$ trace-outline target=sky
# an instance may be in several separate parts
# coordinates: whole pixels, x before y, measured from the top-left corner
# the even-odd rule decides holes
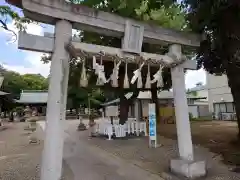
[[[21,74],[32,73],[40,74],[46,77],[49,75],[50,64],[43,64],[40,59],[43,54],[35,52],[20,50],[17,47],[17,40],[13,41],[13,34],[0,28],[0,47],[1,51],[0,58],[0,63],[4,68],[18,72]],[[204,84],[206,83],[206,75],[204,70],[202,69],[196,71],[187,71],[185,79],[186,88],[190,88],[195,87],[196,83],[201,82]],[[27,27],[27,32],[31,34],[39,35],[43,35],[43,32],[54,32],[54,27],[49,25],[29,24]],[[9,19],[8,24],[9,28],[17,33],[16,29],[13,22]],[[0,0],[0,5],[5,4]],[[19,8],[15,10],[20,13]]]

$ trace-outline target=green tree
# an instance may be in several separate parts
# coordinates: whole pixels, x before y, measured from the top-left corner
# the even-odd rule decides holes
[[[198,60],[199,66],[203,66],[209,73],[217,75],[222,74],[226,74],[228,78],[228,83],[231,89],[233,97],[236,110],[238,126],[239,129],[238,138],[240,141],[240,95],[239,91],[240,87],[240,78],[239,80],[240,72],[240,23],[239,25],[240,17],[240,2],[237,0],[213,0],[215,1],[203,0],[199,1],[193,0],[184,0],[183,3],[187,7],[188,17],[190,23],[190,27],[196,32],[200,33],[204,33],[206,38],[202,41],[201,46],[198,53]]]
[[[20,75],[19,73],[12,71],[7,70],[2,67],[0,67],[0,71],[2,76],[4,76],[4,79],[2,87],[1,86],[2,91],[4,91],[12,94],[15,98],[19,97],[20,94],[22,90],[46,90],[48,86],[47,79],[42,76],[38,74],[30,74]]]
[[[26,90],[47,90],[48,88],[48,83],[47,79],[40,74],[25,74],[20,77],[22,77],[24,82],[27,84],[27,88],[29,88]]]

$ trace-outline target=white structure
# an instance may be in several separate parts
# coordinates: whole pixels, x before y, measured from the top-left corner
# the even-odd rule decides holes
[[[192,115],[193,118],[197,118],[202,117],[207,118],[211,118],[211,113],[209,110],[208,94],[208,90],[207,85],[203,85],[202,83],[197,83],[195,87],[194,88],[188,89],[188,95],[190,95],[194,97],[196,97],[196,100],[193,98],[189,100],[189,111]],[[197,100],[197,97],[202,97],[198,99]]]
[[[42,52],[48,52],[53,53],[51,64],[47,114],[47,123],[41,174],[41,180],[59,180],[61,175],[63,142],[63,123],[65,119],[65,113],[67,94],[67,90],[69,67],[69,53],[74,57],[78,57],[77,50],[86,52],[90,55],[98,55],[102,51],[111,58],[103,59],[113,61],[113,57],[117,57],[123,59],[129,63],[136,63],[135,54],[140,55],[148,64],[158,66],[162,64],[172,67],[171,70],[175,106],[179,153],[180,158],[176,160],[171,161],[171,170],[189,177],[205,176],[206,172],[205,162],[195,162],[194,159],[186,94],[185,87],[184,69],[196,69],[196,62],[192,61],[185,61],[186,57],[182,55],[181,46],[180,44],[190,46],[199,46],[200,42],[200,36],[166,29],[125,18],[109,13],[99,11],[83,6],[74,5],[64,0],[24,0],[20,1],[8,0],[13,4],[24,9],[25,16],[29,18],[37,21],[55,25],[55,37],[41,37],[24,34],[19,39],[19,48]],[[93,31],[110,36],[120,37],[123,41],[121,49],[94,45],[77,42],[72,41],[72,28]],[[166,55],[153,54],[141,52],[141,47],[143,42],[154,43],[169,43],[169,51]],[[65,47],[67,44],[70,49],[66,50]]]
[[[224,113],[231,115],[231,114],[234,116],[235,112],[231,90],[228,85],[228,80],[226,75],[217,76],[215,75],[207,74],[207,84],[208,92],[209,106],[210,112],[212,112],[217,119],[224,119],[222,116],[223,112]],[[234,119],[234,118],[235,117],[230,117],[231,120]]]
[[[198,97],[202,97],[205,99],[200,99],[200,100],[193,102],[196,104],[208,104],[208,90],[207,85],[204,85],[200,83],[197,83],[195,87],[188,90],[188,93],[192,95],[194,95],[195,92],[197,98]]]

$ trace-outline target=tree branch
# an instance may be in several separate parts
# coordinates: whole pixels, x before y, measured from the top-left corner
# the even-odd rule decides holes
[[[15,38],[13,42],[15,42],[17,39],[17,34],[12,30],[8,28],[6,23],[0,19],[1,27],[5,30],[10,32],[14,34]]]

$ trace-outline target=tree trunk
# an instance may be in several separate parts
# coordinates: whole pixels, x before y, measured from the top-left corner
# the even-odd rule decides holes
[[[120,117],[119,124],[124,125],[128,118],[129,105],[129,102],[128,101],[124,95],[125,94],[121,94],[120,97]]]
[[[239,92],[240,88],[240,68],[237,66],[232,66],[232,65],[227,69],[227,73],[229,86],[231,89],[232,94],[234,102],[237,119],[238,127],[238,139],[240,142],[240,90]]]
[[[120,93],[120,115],[119,115],[120,117],[119,124],[124,125],[128,118],[129,106],[130,105],[132,101],[136,99],[139,93],[139,90],[135,90],[137,91],[133,91],[133,94],[130,99],[127,99],[125,96],[126,92],[124,92]]]
[[[217,53],[217,56],[221,57],[223,61],[223,67],[225,67],[226,72],[228,79],[228,83],[232,93],[237,118],[238,128],[238,133],[237,137],[240,142],[240,86],[240,53],[239,49],[240,45],[240,29],[239,18],[236,18],[236,14],[239,10],[239,3],[236,1],[232,2],[234,3],[229,3],[228,7],[223,9],[219,15],[218,18],[218,31],[217,35],[220,35],[220,39],[218,36],[219,41],[216,42],[221,44],[216,47],[220,47],[220,49]]]

